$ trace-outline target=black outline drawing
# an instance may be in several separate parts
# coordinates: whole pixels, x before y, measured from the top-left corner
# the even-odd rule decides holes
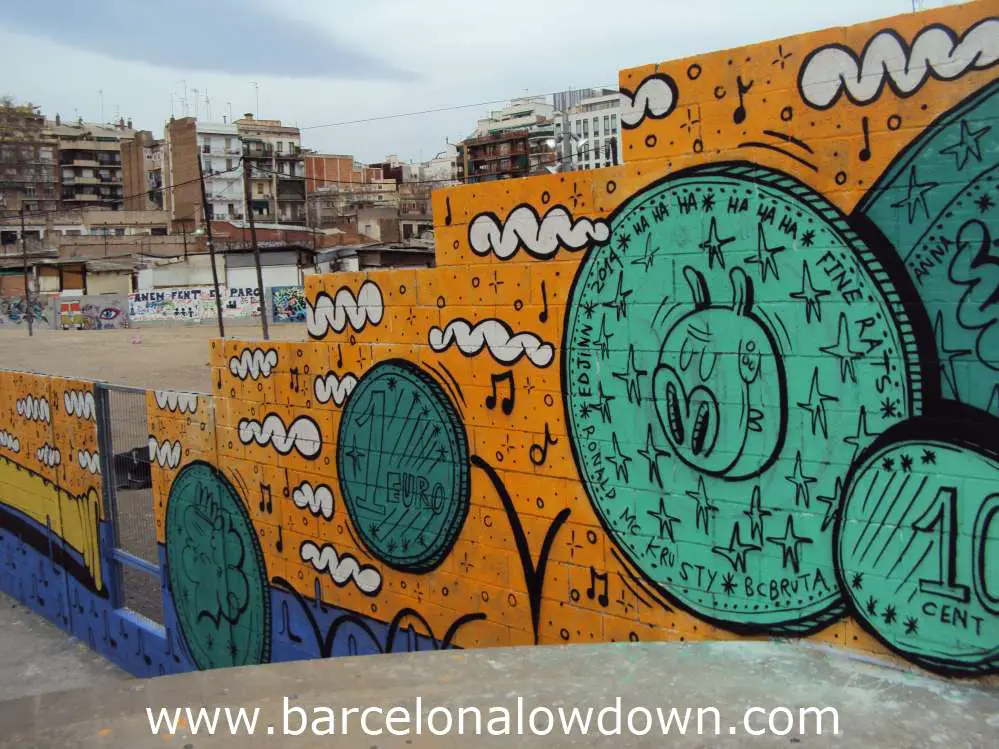
[[[358,333],[369,323],[374,326],[379,325],[384,316],[384,306],[383,297],[379,287],[374,281],[366,280],[360,286],[356,295],[348,286],[341,286],[331,298],[324,290],[317,295],[315,303],[307,302],[306,311],[306,324],[309,337],[315,340],[323,340],[330,330],[340,334],[349,326]]]
[[[600,244],[606,241],[610,233],[609,226],[601,219],[593,220],[584,216],[575,220],[567,207],[560,205],[551,206],[542,217],[531,204],[524,203],[513,208],[502,221],[496,213],[489,211],[478,214],[468,224],[468,244],[475,254],[482,256],[491,254],[504,261],[512,258],[522,249],[534,259],[546,259],[554,257],[560,249],[571,251],[585,250],[593,244]]]
[[[555,358],[555,347],[530,332],[515,333],[505,321],[495,318],[484,319],[474,324],[463,318],[457,318],[448,322],[444,329],[436,326],[431,327],[427,337],[431,350],[439,353],[445,351],[453,344],[457,345],[463,355],[470,358],[475,357],[485,348],[497,363],[511,366],[524,356],[536,367],[545,368],[551,365]]]
[[[642,80],[634,92],[621,86],[620,91],[622,102],[620,122],[623,129],[638,129],[645,119],[659,120],[669,116],[675,109],[679,93],[676,83],[671,76],[663,73],[655,73]],[[641,103],[640,109],[635,105]]]

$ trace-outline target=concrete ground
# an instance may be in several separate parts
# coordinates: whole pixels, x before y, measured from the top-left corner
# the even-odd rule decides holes
[[[12,598],[0,593],[0,704],[6,701],[73,689],[113,689],[132,677],[92,651],[83,643],[74,639]],[[0,736],[5,732],[0,721]]]
[[[99,380],[111,383],[157,389],[174,389],[208,392],[211,388],[208,341],[219,336],[216,326],[206,325],[161,325],[119,330],[87,331],[36,330],[34,337],[29,338],[25,326],[0,326],[0,368]],[[261,331],[258,323],[226,321],[227,338],[261,340]],[[304,323],[271,325],[271,340],[304,340],[308,338]]]
[[[999,694],[968,683],[952,682],[886,668],[838,652],[795,644],[746,642],[714,644],[620,644],[437,652],[299,662],[171,676],[103,688],[84,688],[0,702],[0,747],[101,749],[105,747],[203,749],[218,747],[340,747],[344,749],[474,747],[708,747],[777,746],[887,748],[994,746],[999,722]],[[415,722],[391,724],[397,732],[408,725],[412,733],[401,737],[364,735],[355,712],[347,736],[284,735],[283,698],[317,716],[316,706],[334,707],[338,727],[341,707],[406,707],[415,716],[415,699],[422,697],[424,716],[436,705],[449,708],[456,725],[459,707],[479,707],[486,730],[498,707],[509,710],[513,735],[432,735],[425,716],[421,735],[415,735]],[[235,736],[220,728],[213,737],[182,723],[176,734],[152,734],[145,708],[260,707],[256,733],[250,738],[244,728]],[[618,696],[622,701],[622,735],[601,736],[595,718],[589,734],[564,736],[559,729],[545,737],[530,734],[529,714],[534,708],[613,707]],[[789,708],[796,722],[791,734],[748,736],[742,718],[751,706]],[[674,728],[667,739],[662,736],[654,710],[716,707],[721,719],[717,736],[713,713],[704,713],[707,735],[696,736],[696,712],[683,736]],[[832,714],[825,714],[823,735],[816,735],[814,716],[805,718],[806,730],[800,734],[799,709],[811,706],[838,710],[839,735],[832,735]],[[638,705],[652,711],[654,731],[640,737],[628,733],[628,714]],[[517,697],[524,698],[525,735],[517,735]],[[765,717],[755,713],[747,724],[753,731],[767,725]],[[787,726],[785,713],[776,713],[773,726],[781,732]],[[385,728],[384,719],[371,713],[369,729]],[[631,724],[643,731],[646,718],[634,712]],[[603,730],[614,731],[614,714],[604,715]],[[548,720],[540,712],[536,725],[543,730]],[[287,725],[295,731],[302,720],[294,716]],[[440,730],[445,718],[438,713],[434,725]]]

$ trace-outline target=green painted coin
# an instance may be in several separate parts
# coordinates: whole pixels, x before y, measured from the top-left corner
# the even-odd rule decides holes
[[[250,519],[242,502],[231,484],[220,471],[206,463],[197,462],[184,466],[170,488],[165,528],[167,560],[171,589],[180,629],[188,649],[198,667],[203,669],[264,663],[270,660],[270,599],[264,560]]]
[[[702,617],[735,630],[799,633],[813,630],[842,612],[841,596],[834,572],[831,536],[842,484],[852,461],[880,432],[917,411],[920,395],[912,382],[917,367],[909,323],[887,273],[833,207],[800,183],[772,171],[741,164],[725,164],[677,173],[631,198],[613,215],[611,239],[590,251],[576,279],[567,316],[563,371],[569,432],[587,491],[605,527],[634,566],[673,600]]]
[[[373,556],[395,569],[413,572],[428,571],[441,563],[462,528],[469,509],[469,464],[467,439],[458,414],[438,384],[416,366],[400,359],[378,364],[361,378],[344,410],[338,435],[337,462],[340,490],[359,537]]]
[[[837,552],[844,585],[862,622],[891,648],[925,667],[947,673],[964,674],[994,670],[999,658],[999,462],[972,449],[944,439],[901,439],[871,453],[858,471],[848,490],[837,540]]]

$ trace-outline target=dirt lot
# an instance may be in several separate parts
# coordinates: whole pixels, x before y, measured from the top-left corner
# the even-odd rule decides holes
[[[0,327],[0,368],[91,379],[140,387],[189,390],[206,393],[210,388],[209,355],[208,341],[219,334],[216,327],[209,325],[194,326],[162,326],[100,331],[59,331],[47,329],[36,330],[34,338],[29,338],[25,327]],[[307,340],[304,323],[271,325],[271,338],[275,340]],[[226,322],[227,338],[259,340],[262,334],[258,324],[237,324]]]

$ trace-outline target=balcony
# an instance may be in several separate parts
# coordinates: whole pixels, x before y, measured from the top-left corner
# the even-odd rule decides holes
[[[305,177],[304,175],[291,174],[279,173],[278,175],[279,179],[283,180],[294,181],[304,181]]]
[[[80,158],[74,158],[69,162],[62,162],[61,166],[67,166],[71,165],[77,167],[84,167],[95,168],[100,166],[100,164],[96,159]]]

